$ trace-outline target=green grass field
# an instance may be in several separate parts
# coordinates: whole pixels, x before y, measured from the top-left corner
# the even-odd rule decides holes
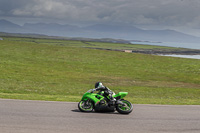
[[[124,49],[122,48],[133,47],[130,49],[152,49],[156,48],[171,49],[175,48],[154,46],[138,45],[91,42],[87,43],[79,41],[55,40],[49,39],[18,38],[8,37],[1,41],[0,42],[0,98],[39,100],[66,101],[74,101],[78,102],[86,91],[94,87],[94,83],[98,81],[102,82],[117,94],[120,91],[125,91],[129,92],[127,99],[131,101],[134,104],[179,104],[200,105],[200,60],[157,56],[153,55],[138,54],[104,50],[91,49],[85,48],[89,46],[94,47],[112,47],[112,49]]]

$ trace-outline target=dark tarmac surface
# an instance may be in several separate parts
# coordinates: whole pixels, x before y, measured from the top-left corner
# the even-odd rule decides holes
[[[79,112],[77,105],[79,103],[57,102],[34,101],[12,100],[8,100],[0,99],[0,133],[102,133],[106,132],[113,133],[173,133],[200,133],[200,106],[191,105],[189,106],[184,105],[180,106],[174,105],[134,105],[134,109],[132,113],[128,115],[123,115],[116,113],[85,113]]]

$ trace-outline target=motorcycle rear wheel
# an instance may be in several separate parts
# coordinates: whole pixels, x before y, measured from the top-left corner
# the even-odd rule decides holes
[[[124,106],[120,104],[117,105],[116,108],[117,111],[122,114],[128,114],[132,112],[133,108],[133,106],[129,101],[125,100],[121,100],[121,103],[122,101],[125,105]]]
[[[93,103],[89,100],[87,101],[81,101],[78,103],[78,107],[81,112],[92,112],[93,110]]]

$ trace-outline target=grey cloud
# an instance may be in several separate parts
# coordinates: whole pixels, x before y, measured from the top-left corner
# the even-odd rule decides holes
[[[200,11],[200,0],[0,0],[0,16],[6,16],[34,18],[49,19],[59,19],[64,21],[79,22],[110,23],[126,23],[132,25],[136,24],[149,25],[155,25],[176,26],[180,26],[199,27],[200,25],[199,21],[200,17],[199,13]]]
[[[29,0],[16,0],[18,1],[14,0],[0,0],[0,9],[3,13],[4,11],[4,15],[11,15],[12,10],[14,10],[18,8],[18,9],[22,8],[28,4],[28,3],[32,3],[35,1],[31,0],[27,1]]]

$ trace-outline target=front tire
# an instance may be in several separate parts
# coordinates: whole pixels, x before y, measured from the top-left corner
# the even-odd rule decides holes
[[[78,103],[78,107],[81,112],[92,112],[93,110],[93,104],[90,100],[84,101],[83,100]]]
[[[123,101],[124,105],[120,104],[117,105],[116,108],[117,111],[122,114],[128,114],[132,112],[133,108],[133,106],[129,101],[125,100],[121,100],[122,103]]]

